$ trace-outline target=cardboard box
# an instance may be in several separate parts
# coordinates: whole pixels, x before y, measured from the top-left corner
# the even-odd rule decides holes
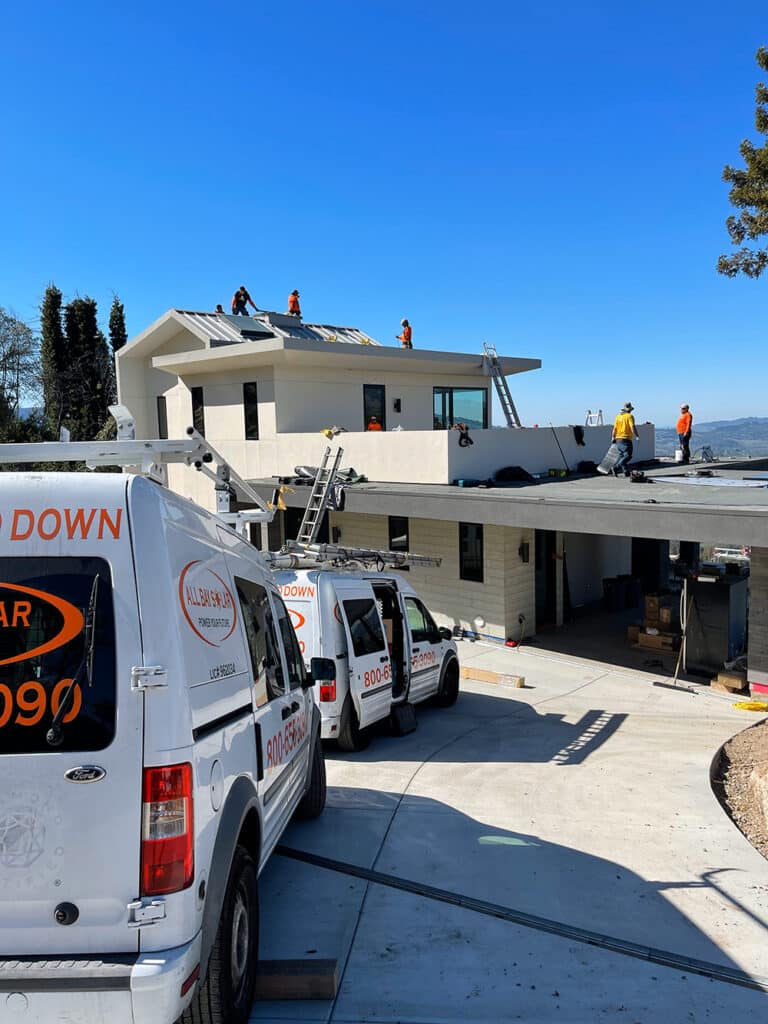
[[[738,693],[744,691],[747,685],[747,672],[720,671],[712,682],[713,688],[730,692]]]
[[[649,594],[645,596],[645,615],[646,619],[659,620],[660,599],[658,595]]]
[[[649,649],[658,650],[674,651],[678,649],[680,641],[679,635],[666,633],[652,634],[641,632],[638,638],[638,643],[640,647]]]

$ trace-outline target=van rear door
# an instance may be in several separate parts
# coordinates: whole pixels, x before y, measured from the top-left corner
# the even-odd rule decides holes
[[[0,527],[0,868],[0,956],[137,951],[139,929],[130,927],[128,906],[139,894],[142,701],[130,688],[131,666],[140,661],[140,639],[125,509],[125,484],[120,491],[122,507],[108,509],[115,530],[91,535],[86,523],[94,523],[93,507],[86,508],[81,523],[63,543],[52,543],[55,524],[73,522],[78,510],[68,509],[46,481],[38,508],[31,507],[27,492],[16,494],[35,527],[25,543],[12,543],[13,506],[5,502]],[[57,908],[71,903],[77,922],[57,923]],[[71,686],[58,736],[51,736],[53,720]]]
[[[347,640],[350,691],[358,713],[361,729],[386,717],[390,712],[392,700],[392,675],[389,649],[383,624],[371,585],[365,581],[338,579],[334,583]]]

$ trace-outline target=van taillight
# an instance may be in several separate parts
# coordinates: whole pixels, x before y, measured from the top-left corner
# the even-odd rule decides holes
[[[192,764],[187,763],[171,766],[144,769],[143,790],[141,865],[141,895],[146,896],[167,894],[185,889],[192,883],[194,874],[192,773]]]
[[[319,691],[319,698],[320,702],[334,702],[336,699],[336,680],[334,680],[327,684],[320,684]]]

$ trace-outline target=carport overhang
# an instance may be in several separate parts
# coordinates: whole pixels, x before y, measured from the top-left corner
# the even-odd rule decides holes
[[[526,484],[508,488],[461,488],[453,486],[386,483],[355,484],[345,488],[345,512],[374,515],[390,515],[611,536],[683,540],[711,544],[734,542],[762,547],[768,545],[768,488],[733,485],[714,486],[679,483],[680,472],[663,471],[652,476],[653,483],[637,484],[615,478],[591,478]],[[305,508],[310,488],[299,487],[283,496],[287,506]],[[251,481],[266,498],[271,497],[277,480]],[[736,479],[741,473],[717,469],[725,479]]]

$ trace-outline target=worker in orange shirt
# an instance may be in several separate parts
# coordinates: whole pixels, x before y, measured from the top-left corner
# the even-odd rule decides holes
[[[681,414],[676,427],[678,436],[679,444],[682,451],[682,463],[687,465],[690,461],[690,443],[692,432],[692,422],[693,418],[687,403],[680,406]]]
[[[378,432],[383,430],[382,424],[381,424],[376,416],[372,415],[369,419],[366,429],[368,431]]]
[[[401,340],[402,347],[408,349],[412,349],[412,329],[409,323],[408,319],[402,319],[401,323],[403,330],[401,335],[396,336],[398,340]]]
[[[295,288],[290,294],[288,298],[288,314],[295,316],[300,317],[301,313],[299,299],[299,291]]]

